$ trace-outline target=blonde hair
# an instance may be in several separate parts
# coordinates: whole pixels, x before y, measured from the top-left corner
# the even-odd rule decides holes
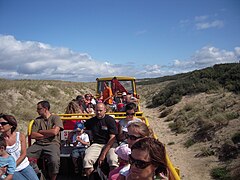
[[[136,130],[140,135],[140,136],[145,137],[152,137],[152,138],[154,137],[152,129],[145,124],[146,123],[140,122],[134,122],[130,123],[127,127],[129,129],[131,128]]]

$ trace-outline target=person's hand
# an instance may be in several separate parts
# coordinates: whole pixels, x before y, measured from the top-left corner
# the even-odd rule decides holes
[[[76,139],[78,142],[81,142],[81,140],[80,136],[77,136]]]
[[[0,176],[4,174],[6,174],[7,170],[7,167],[1,167],[0,170]]]
[[[102,153],[101,154],[98,161],[98,164],[100,167],[105,159],[105,155],[106,154]]]

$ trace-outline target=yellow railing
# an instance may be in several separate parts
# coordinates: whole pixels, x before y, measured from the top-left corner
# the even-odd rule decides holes
[[[89,119],[95,115],[93,114],[58,114],[61,118],[61,120],[85,120]],[[179,169],[173,166],[170,160],[168,155],[166,155],[168,169],[169,171],[169,180],[180,180],[180,174]],[[106,113],[113,116],[114,116],[115,119],[118,120],[126,118],[126,117],[125,113],[122,113],[119,112],[115,113]],[[28,129],[28,144],[30,147],[31,143],[31,139],[30,135],[31,133],[32,127],[34,120],[32,120],[29,122]],[[141,112],[137,112],[135,116],[141,119],[149,126],[149,124],[148,119],[142,116],[144,114]],[[155,136],[154,134],[155,138],[157,138],[156,134]]]

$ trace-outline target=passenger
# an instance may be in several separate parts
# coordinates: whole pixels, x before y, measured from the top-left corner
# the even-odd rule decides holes
[[[11,155],[12,155],[16,162],[16,167],[15,172],[13,176],[13,180],[27,179],[28,180],[38,180],[38,178],[35,172],[32,167],[31,167],[28,159],[26,156],[27,152],[25,135],[21,133],[16,131],[17,125],[18,125],[16,120],[14,116],[10,115],[2,114],[0,114],[0,132],[5,139],[6,141],[6,151]]]
[[[71,155],[74,166],[74,171],[77,175],[78,173],[80,172],[78,171],[83,169],[82,164],[85,153],[86,148],[91,145],[90,144],[90,143],[88,134],[84,133],[84,127],[83,123],[77,123],[76,126],[75,131],[74,129],[75,134],[73,134],[72,139],[73,144],[75,148],[72,150]],[[78,163],[79,161],[80,159],[80,163]],[[80,164],[80,168],[79,166]]]
[[[126,99],[127,103],[135,103],[137,106],[138,102],[138,99],[136,97],[135,98],[131,92],[128,92],[126,96]]]
[[[127,98],[127,94],[128,93],[124,92],[122,94],[122,102],[126,105],[128,103]]]
[[[164,146],[161,142],[154,138],[143,138],[138,141],[132,145],[131,150],[131,155],[129,155],[129,163],[131,164],[129,173],[126,178],[126,180],[136,180],[134,179],[143,180],[150,180],[154,179],[154,176],[160,174],[158,173],[162,173],[166,178],[167,174],[167,168],[166,151]]]
[[[0,179],[3,180],[11,180],[15,171],[16,165],[15,159],[10,155],[8,153],[6,150],[6,143],[5,139],[1,134],[0,137]],[[0,123],[4,124],[3,122]]]
[[[83,97],[85,97],[84,101],[87,108],[88,104],[92,103],[91,102],[91,98],[90,94],[85,94],[85,96]]]
[[[50,111],[50,105],[48,101],[41,101],[37,103],[37,111],[40,116],[36,118],[34,122],[32,127],[31,138],[36,139],[36,141],[33,145],[28,148],[27,153],[28,157],[32,159],[34,163],[41,155],[46,155],[48,159],[48,173],[51,179],[51,180],[55,180],[59,171],[60,161],[60,133],[63,129],[63,124],[59,116],[51,114]],[[32,164],[36,167],[37,167],[37,164]]]
[[[97,103],[96,99],[95,98],[91,93],[90,95],[91,99],[91,103],[94,107],[94,109]]]
[[[87,106],[86,111],[87,109],[88,114],[94,114],[94,108],[93,104],[89,103]]]
[[[96,101],[98,103],[103,103],[103,92],[100,92],[100,96],[99,97]]]
[[[145,123],[141,122],[131,122],[127,127],[128,131],[126,135],[127,140],[129,148],[131,148],[133,144],[142,138],[147,137],[153,137],[153,132]],[[119,179],[121,180],[125,180],[127,175],[129,174],[129,170],[130,166],[125,166],[125,167],[121,169],[119,173],[120,173]]]
[[[119,173],[120,170],[124,167],[129,164],[128,162],[129,158],[128,158],[130,153],[131,155],[131,149],[127,146],[129,145],[126,144],[119,146],[115,149],[115,153],[118,155],[119,167],[113,170],[109,173],[108,179],[111,180],[117,180],[120,174]]]
[[[68,106],[66,108],[65,114],[78,114],[83,113],[79,106],[78,101],[74,99],[70,102],[69,102]],[[78,120],[65,120],[63,121],[64,129],[67,130],[73,130],[75,125],[77,121]]]
[[[107,161],[110,167],[110,170],[115,169],[118,165],[118,160],[117,156],[114,152],[116,146],[118,145],[114,142],[116,142],[116,138],[117,130],[116,123],[114,118],[108,115],[106,115],[106,108],[104,104],[99,102],[96,106],[95,112],[96,116],[86,121],[85,124],[86,129],[92,131],[93,140],[93,144],[86,150],[83,165],[87,176],[90,176],[94,169],[93,168],[94,163],[98,160],[99,167],[102,164],[106,157],[107,157]]]
[[[134,103],[130,103],[126,105],[125,109],[126,115],[126,119],[123,119],[119,121],[118,134],[118,141],[127,143],[126,135],[128,131],[127,128],[128,125],[133,122],[142,122],[142,120],[136,117],[135,118],[135,114],[136,104]]]
[[[113,95],[112,90],[109,86],[109,84],[106,80],[104,83],[103,98],[103,103],[107,104],[105,105],[110,105],[110,107],[113,103]]]
[[[77,101],[79,105],[80,109],[82,113],[87,113],[86,110],[86,106],[84,97],[80,95],[79,94],[76,98]]]

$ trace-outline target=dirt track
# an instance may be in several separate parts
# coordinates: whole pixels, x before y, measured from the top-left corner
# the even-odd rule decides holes
[[[168,126],[169,122],[164,122],[164,118],[159,118],[159,113],[158,108],[149,109],[143,107],[142,110],[148,119],[150,126],[158,137],[158,139],[166,145],[168,154],[170,159],[174,166],[179,168],[180,170],[181,179],[186,180],[209,180],[211,179],[209,170],[218,163],[217,158],[213,156],[202,158],[197,158],[193,157],[199,152],[199,145],[194,145],[189,148],[184,148],[183,144],[186,140],[187,134],[181,134],[177,135],[169,130]],[[167,144],[173,142],[175,143],[172,146]]]

